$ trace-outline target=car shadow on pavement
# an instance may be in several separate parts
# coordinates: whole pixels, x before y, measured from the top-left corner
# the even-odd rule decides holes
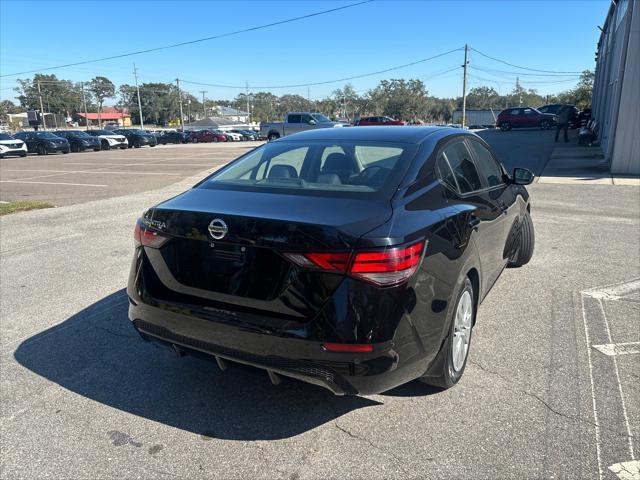
[[[168,349],[156,344],[143,341],[131,326],[127,317],[128,302],[124,288],[104,298],[63,322],[24,341],[13,354],[19,364],[72,392],[120,410],[207,437],[238,440],[267,440],[291,437],[333,420],[355,409],[379,405],[376,401],[361,397],[337,397],[321,388],[285,378],[279,386],[272,385],[264,371],[231,364],[225,372],[221,372],[215,363],[192,357],[179,358]]]

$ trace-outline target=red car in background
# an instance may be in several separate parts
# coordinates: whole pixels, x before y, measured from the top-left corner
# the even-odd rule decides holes
[[[502,111],[498,116],[496,123],[499,128],[503,131],[508,131],[515,128],[538,127],[542,129],[548,129],[555,124],[555,115],[541,112],[534,108],[528,107],[518,107],[516,108],[508,108]]]
[[[221,142],[226,142],[228,138],[224,134],[204,129],[206,130],[199,130],[190,132],[189,136],[187,141],[191,143],[198,143]]]
[[[383,116],[372,116],[370,117],[362,117],[353,124],[356,126],[368,126],[391,125],[406,125],[405,121],[395,120],[389,117]]]

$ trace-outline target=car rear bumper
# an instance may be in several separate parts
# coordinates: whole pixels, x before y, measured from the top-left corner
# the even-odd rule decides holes
[[[337,353],[324,351],[321,341],[282,337],[277,335],[254,331],[241,325],[231,325],[203,319],[187,314],[135,302],[130,299],[129,316],[133,326],[144,340],[161,343],[183,354],[193,354],[215,361],[219,359],[247,365],[323,387],[338,395],[363,395],[379,393],[415,379],[425,373],[427,366],[425,356],[415,354],[410,361],[406,361],[410,349],[415,353],[419,348],[407,348],[407,344],[399,351],[395,342],[391,341],[373,345],[373,351],[368,353]]]

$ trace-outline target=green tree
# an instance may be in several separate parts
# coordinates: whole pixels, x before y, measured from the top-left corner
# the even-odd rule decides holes
[[[0,122],[4,123],[8,123],[8,114],[14,114],[19,113],[23,110],[14,104],[14,103],[8,100],[4,100],[0,102]]]
[[[70,114],[78,111],[82,111],[82,96],[80,84],[67,80],[60,80],[54,75],[35,74],[33,79],[18,79],[17,82],[19,86],[15,88],[20,105],[23,109],[30,110],[40,110],[40,94],[42,97],[42,102],[45,109],[53,113]],[[92,98],[89,92],[85,92],[88,106],[92,106]]]
[[[426,117],[429,105],[428,91],[422,81],[413,79],[406,80],[402,79],[392,79],[390,80],[382,80],[376,88],[369,92],[369,95],[377,113],[381,113],[394,118],[409,121],[414,121]]]
[[[89,81],[89,89],[93,94],[98,105],[98,117],[100,126],[102,126],[101,117],[102,107],[105,99],[114,97],[116,92],[115,85],[107,78],[102,76],[98,76]]]

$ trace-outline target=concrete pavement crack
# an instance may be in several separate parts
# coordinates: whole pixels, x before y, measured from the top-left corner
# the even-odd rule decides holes
[[[568,420],[582,423],[586,423],[591,425],[611,432],[623,437],[629,437],[634,438],[634,434],[630,436],[627,434],[619,431],[596,423],[594,422],[558,411],[543,399],[534,393],[524,389],[515,387],[515,389],[508,389],[526,395],[536,400],[546,408],[553,413]],[[488,369],[479,363],[469,359],[468,363],[472,364],[484,371],[499,378],[512,385],[512,381],[498,373]]]

